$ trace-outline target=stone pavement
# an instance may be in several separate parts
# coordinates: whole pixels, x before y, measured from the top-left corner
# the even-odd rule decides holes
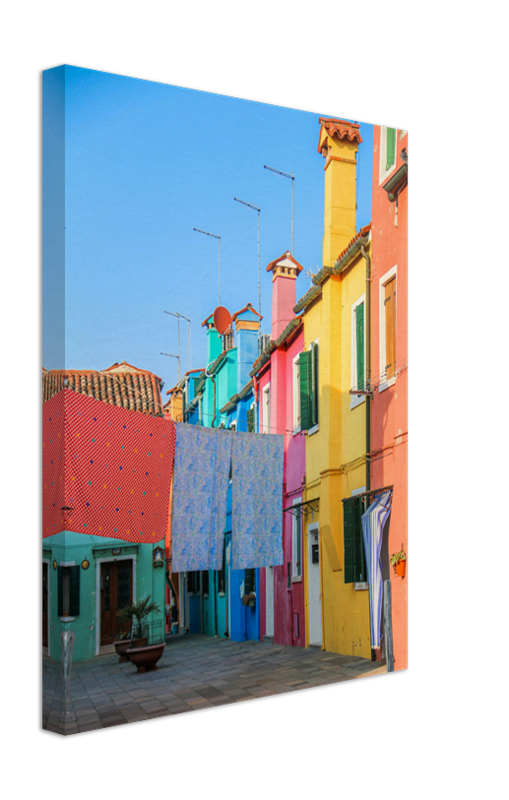
[[[116,653],[98,656],[94,659],[73,664],[71,674],[69,715],[66,721],[61,721],[62,703],[62,666],[47,658],[43,658],[43,729],[67,735],[166,715],[170,715],[339,682],[385,672],[385,666],[354,656],[339,655],[313,648],[288,647],[251,641],[240,643],[203,636],[171,636],[156,671],[139,674],[130,662],[120,664]]]

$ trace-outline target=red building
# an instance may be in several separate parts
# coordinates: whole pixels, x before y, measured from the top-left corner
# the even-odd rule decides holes
[[[405,577],[397,577],[390,564],[390,556],[402,550],[408,555],[407,547],[408,385],[408,322],[407,318],[408,260],[407,249],[408,227],[408,135],[406,131],[374,126],[372,219],[371,344],[371,386],[373,393],[371,404],[371,489],[393,486],[392,509],[388,524],[388,533],[384,532],[381,556],[382,578],[391,578],[394,655],[394,668],[398,670],[407,668],[407,607],[408,559]]]

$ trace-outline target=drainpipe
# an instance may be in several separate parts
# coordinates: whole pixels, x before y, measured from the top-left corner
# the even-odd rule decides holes
[[[208,369],[208,365],[205,371],[206,377],[210,378],[212,382],[213,386],[213,418],[211,423],[211,427],[214,428],[214,424],[216,419],[216,384],[215,379],[213,374],[209,374]]]
[[[360,251],[366,262],[366,287],[365,291],[366,303],[365,328],[366,334],[366,386],[368,390],[366,397],[366,491],[370,492],[370,477],[371,459],[370,455],[371,447],[371,437],[370,433],[371,417],[371,403],[372,397],[370,384],[371,378],[371,259],[363,244]]]

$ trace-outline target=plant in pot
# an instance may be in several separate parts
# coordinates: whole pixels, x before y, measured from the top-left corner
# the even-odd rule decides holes
[[[154,611],[158,612],[161,609],[155,603],[150,601],[150,595],[136,603],[128,606],[120,612],[123,616],[128,617],[131,621],[131,646],[126,650],[126,655],[129,660],[137,669],[138,674],[150,670],[157,669],[156,664],[161,657],[166,643],[163,641],[156,644],[147,645],[147,637],[144,630],[146,626],[147,617]],[[140,638],[134,639],[135,634]]]
[[[131,646],[130,641],[130,633],[125,631],[118,634],[117,639],[114,643],[115,649],[119,657],[119,663],[123,663],[129,660],[126,654],[127,649]]]
[[[405,577],[406,559],[406,554],[403,548],[401,550],[395,553],[391,557],[390,562],[394,569],[395,573],[398,577]]]
[[[127,606],[119,612],[119,615],[130,620],[130,634],[128,634],[130,641],[130,649],[145,646],[147,642],[147,638],[144,634],[144,623],[149,615],[155,611],[160,611],[159,607],[155,603],[150,601],[150,594],[148,596],[138,601]]]

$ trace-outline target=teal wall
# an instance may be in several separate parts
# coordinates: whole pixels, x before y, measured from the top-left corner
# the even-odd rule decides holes
[[[115,560],[110,548],[121,548],[120,556],[129,555],[136,555],[136,599],[138,600],[150,594],[152,599],[160,606],[160,612],[155,612],[148,617],[149,622],[160,621],[163,635],[164,627],[165,568],[153,566],[153,549],[158,545],[164,548],[164,542],[134,544],[113,538],[87,535],[64,531],[43,540],[43,558],[49,560],[49,616],[50,620],[49,643],[49,654],[52,659],[60,661],[60,633],[64,630],[72,630],[75,634],[73,661],[93,658],[96,654],[96,601],[100,603],[100,596],[96,598],[96,589],[97,559]],[[74,562],[79,566],[86,558],[90,563],[89,569],[80,569],[80,614],[71,622],[61,622],[58,613],[58,596],[57,571],[53,566],[53,562]]]

